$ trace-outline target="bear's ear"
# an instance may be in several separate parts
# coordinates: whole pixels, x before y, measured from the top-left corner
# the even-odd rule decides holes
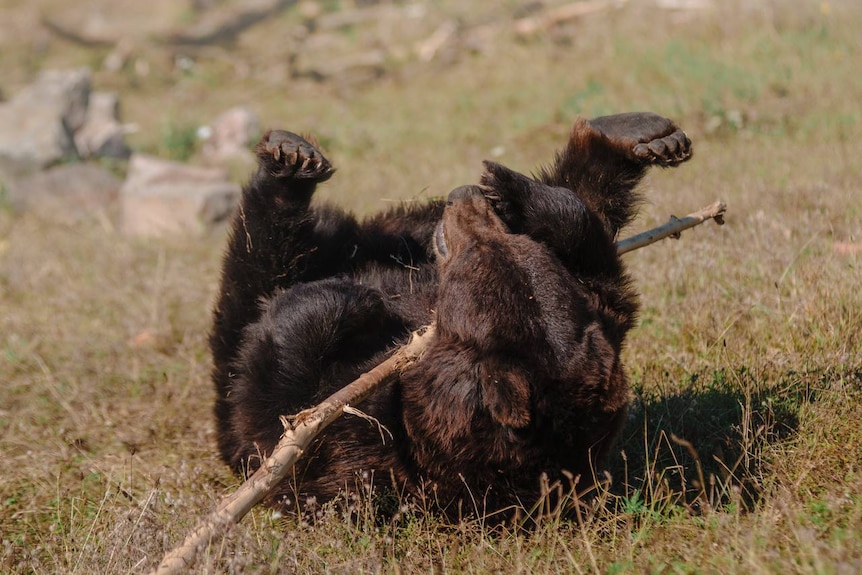
[[[492,365],[484,362],[478,366],[483,403],[496,423],[515,428],[525,428],[531,421],[530,407],[530,384],[525,372],[519,369]]]

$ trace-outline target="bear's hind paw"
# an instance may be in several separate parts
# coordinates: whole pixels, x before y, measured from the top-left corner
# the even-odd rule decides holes
[[[615,151],[641,164],[654,164],[664,166],[675,166],[689,159],[693,153],[690,138],[670,120],[652,112],[630,112],[595,118],[588,122],[589,128],[603,137],[603,141]]]
[[[677,130],[667,136],[636,144],[632,151],[635,156],[642,161],[663,166],[675,166],[691,158],[691,142],[682,130]]]

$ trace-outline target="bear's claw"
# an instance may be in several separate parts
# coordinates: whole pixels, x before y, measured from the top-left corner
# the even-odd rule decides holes
[[[280,130],[273,130],[266,133],[258,144],[255,150],[261,167],[265,168],[270,175],[277,178],[288,178],[321,182],[329,179],[334,172],[332,165],[314,145],[303,138],[291,132]]]

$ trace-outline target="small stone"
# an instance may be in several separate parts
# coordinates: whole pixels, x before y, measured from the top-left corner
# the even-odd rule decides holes
[[[117,198],[122,181],[106,170],[98,166],[78,163],[60,165],[18,180],[12,181],[8,186],[9,199],[13,209],[37,214],[41,217],[54,222],[70,225],[85,221],[111,221],[116,210]]]
[[[82,158],[95,157],[105,157],[125,159],[131,155],[131,150],[125,142],[126,129],[119,121],[119,99],[116,93],[92,92],[85,124],[73,135],[77,151]]]
[[[152,157],[136,154],[131,157],[127,179],[120,190],[121,226],[123,234],[152,237],[183,234],[196,235],[204,233],[218,223],[230,216],[238,202],[241,192],[240,185],[227,181],[226,171],[222,169],[189,166]]]
[[[8,102],[0,105],[0,172],[8,177],[24,175],[67,159],[74,159],[78,157],[73,135],[85,122],[90,92],[90,71],[85,69],[70,71],[47,70],[41,73],[36,82],[22,90]]]
[[[199,131],[199,133],[206,134],[206,138],[201,150],[201,154],[206,162],[212,164],[220,164],[234,157],[250,155],[250,146],[260,135],[261,129],[259,119],[253,111],[245,107],[236,107],[228,110],[217,117],[206,130]]]

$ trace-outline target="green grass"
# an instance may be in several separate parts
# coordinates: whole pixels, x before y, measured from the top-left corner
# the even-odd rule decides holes
[[[358,501],[352,521],[327,506],[308,524],[256,508],[225,540],[209,547],[194,572],[316,573],[320,572],[557,573],[850,573],[862,570],[862,237],[860,206],[862,134],[859,30],[862,14],[855,2],[795,2],[775,4],[720,3],[716,9],[674,24],[674,15],[643,2],[575,24],[571,34],[516,41],[504,34],[487,53],[465,53],[452,64],[393,64],[390,75],[372,83],[345,85],[271,81],[265,74],[284,57],[284,45],[271,41],[296,19],[290,11],[242,36],[232,50],[200,53],[191,72],[175,76],[158,45],[139,48],[152,65],[150,77],[96,70],[96,84],[121,91],[125,120],[140,125],[134,146],[176,158],[192,151],[187,134],[232,104],[252,105],[268,126],[316,133],[339,170],[320,195],[362,213],[396,200],[432,197],[476,179],[482,159],[490,157],[524,171],[549,160],[576,116],[647,108],[675,117],[695,141],[695,158],[678,170],[653,172],[642,187],[648,200],[631,233],[722,198],[730,205],[725,227],[706,225],[625,257],[642,295],[643,313],[624,353],[636,397],[622,438],[609,463],[610,480],[587,503],[580,521],[547,520],[532,533],[511,529],[492,531],[478,522],[447,524],[415,507],[402,508],[390,522],[376,519],[372,503]],[[146,241],[127,238],[105,222],[67,227],[0,207],[0,508],[0,573],[107,573],[148,571],[238,482],[216,457],[206,338],[224,239],[221,229],[204,238]],[[5,47],[0,62],[4,77],[23,83],[39,67],[92,63],[94,54],[49,42],[41,53]],[[491,3],[443,4],[431,16],[456,15],[469,24],[483,22],[500,9]],[[512,14],[518,3],[506,3],[502,17]]]
[[[185,162],[191,159],[196,150],[198,141],[197,130],[196,126],[190,125],[183,126],[177,125],[173,120],[168,120],[163,125],[161,129],[162,137],[153,153],[178,162]]]

